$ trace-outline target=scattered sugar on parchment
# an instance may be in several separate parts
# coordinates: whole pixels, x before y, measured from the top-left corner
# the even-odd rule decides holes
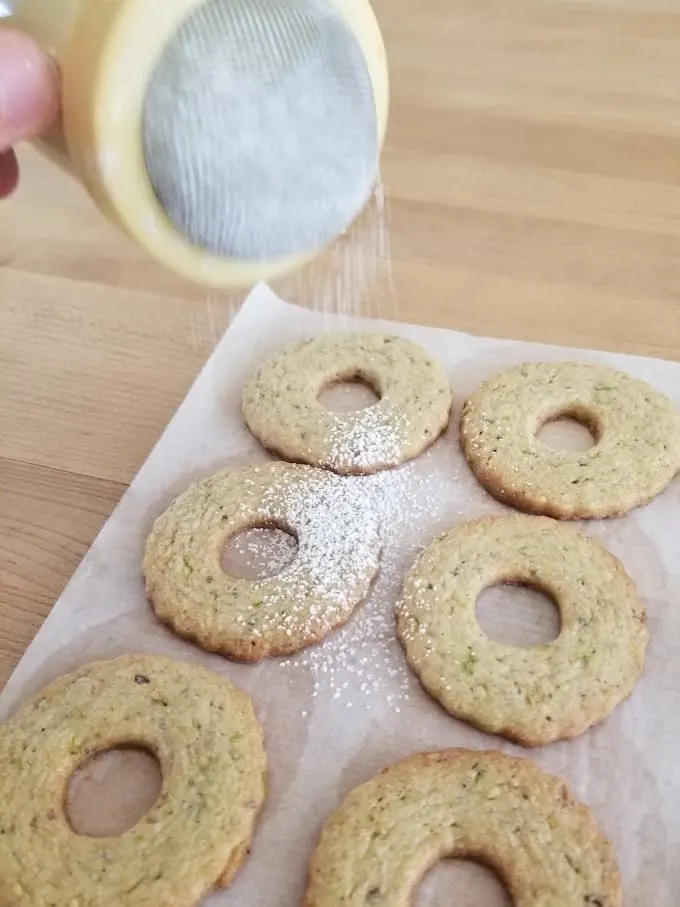
[[[312,698],[328,696],[350,708],[370,709],[377,696],[396,712],[409,695],[410,677],[396,634],[394,607],[404,575],[421,549],[424,527],[446,524],[452,512],[450,499],[442,493],[442,486],[434,470],[429,469],[421,462],[367,476],[347,479],[358,498],[370,498],[379,518],[384,545],[379,576],[370,596],[344,628],[328,637],[324,642],[280,663],[282,668],[309,671],[313,683]]]
[[[222,560],[223,569],[229,574],[252,580],[274,576],[283,571],[297,557],[298,547],[295,537],[287,532],[277,528],[252,528],[236,535],[230,540]]]

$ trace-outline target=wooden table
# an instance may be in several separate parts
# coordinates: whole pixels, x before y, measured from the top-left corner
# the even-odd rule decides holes
[[[378,0],[376,7],[386,37],[393,79],[393,110],[383,172],[389,191],[394,286],[400,318],[482,333],[680,358],[680,3],[676,0]],[[78,187],[27,150],[22,156],[25,177],[19,194],[0,208],[0,679],[4,681],[188,389],[243,294],[207,293],[166,273],[105,222]],[[309,280],[297,295],[308,301],[315,294]]]

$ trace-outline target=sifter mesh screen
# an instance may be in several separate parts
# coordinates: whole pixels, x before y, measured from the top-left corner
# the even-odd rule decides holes
[[[370,77],[360,46],[338,11],[326,0],[208,0],[188,17],[164,50],[149,83],[143,115],[143,136],[146,167],[157,197],[175,227],[191,241],[214,254],[252,261],[317,250],[343,231],[360,212],[370,195],[376,178],[379,155],[375,103]]]

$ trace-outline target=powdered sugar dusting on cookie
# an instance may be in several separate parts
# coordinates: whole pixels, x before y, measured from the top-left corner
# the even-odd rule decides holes
[[[432,444],[448,424],[452,399],[448,376],[434,357],[422,347],[397,335],[370,331],[315,336],[286,346],[255,369],[243,386],[242,409],[246,424],[267,450],[285,459],[331,469],[340,474],[367,474],[411,460]],[[357,412],[340,414],[328,410],[318,396],[328,386],[346,381],[367,383],[381,399],[377,404]]]
[[[366,597],[378,568],[381,545],[377,518],[369,500],[356,497],[346,480],[328,472],[290,464],[272,463],[218,473],[195,484],[179,497],[157,521],[146,545],[145,574],[150,598],[158,615],[175,629],[207,648],[250,663],[271,655],[291,654],[318,641],[350,617],[355,607]],[[266,570],[267,576],[253,580],[235,577],[214,563],[222,545],[237,534],[251,528],[279,528],[294,536],[299,550],[295,559],[281,570]]]
[[[379,523],[369,500],[356,497],[348,480],[329,473],[300,467],[287,467],[301,476],[300,481],[279,483],[274,481],[262,491],[256,517],[262,523],[281,527],[297,540],[297,555],[272,578],[254,582],[261,592],[255,613],[240,614],[238,621],[245,631],[262,635],[278,630],[307,644],[316,636],[345,621],[358,601],[362,599],[377,569],[380,550]],[[245,482],[258,481],[258,469],[243,477]],[[280,552],[274,550],[274,560],[279,561]]]
[[[347,470],[365,470],[375,468],[398,461],[403,455],[404,440],[407,436],[408,418],[403,412],[392,408],[388,411],[380,405],[375,405],[339,421],[330,436],[329,465]]]

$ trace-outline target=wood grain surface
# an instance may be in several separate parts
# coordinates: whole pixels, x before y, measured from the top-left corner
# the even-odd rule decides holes
[[[392,114],[382,173],[388,190],[393,286],[380,285],[375,296],[401,319],[480,333],[680,358],[680,3],[676,0],[377,0],[375,7],[386,37],[392,80]],[[4,681],[159,435],[232,316],[243,293],[208,293],[163,271],[101,217],[80,188],[29,150],[22,150],[23,183],[16,197],[0,206],[0,683]],[[334,256],[329,253],[309,271],[284,285],[292,301],[315,302],[320,271],[333,281]]]

